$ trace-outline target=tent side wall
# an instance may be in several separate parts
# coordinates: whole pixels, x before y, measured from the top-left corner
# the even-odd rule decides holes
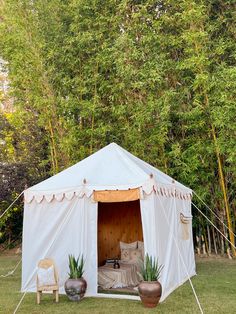
[[[141,211],[143,230],[144,245],[146,253],[157,258],[159,264],[164,266],[161,274],[160,281],[162,284],[162,293],[161,302],[175,289],[188,279],[188,277],[195,275],[195,265],[192,236],[192,228],[191,223],[188,224],[189,232],[189,239],[182,239],[182,228],[180,218],[180,213],[183,212],[189,215],[191,214],[191,200],[179,200],[173,197],[160,196],[156,193],[152,193],[141,200]]]
[[[89,199],[85,197],[81,198],[76,197],[71,200],[63,199],[62,203],[55,200],[49,203],[44,200],[39,204],[33,200],[30,204],[25,203],[24,212],[23,235],[22,266],[22,292],[27,291],[36,291],[36,281],[37,265],[40,259],[50,257],[54,259],[59,273],[59,278],[60,292],[64,294],[64,283],[68,276],[69,267],[68,266],[68,254],[73,254],[77,257],[82,252],[86,260],[84,275],[88,283],[87,295],[95,295],[97,292],[97,203],[94,203]]]

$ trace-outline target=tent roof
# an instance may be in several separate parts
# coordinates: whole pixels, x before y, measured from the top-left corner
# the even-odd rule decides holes
[[[171,190],[172,194],[175,189],[184,194],[191,194],[192,190],[186,187],[152,166],[131,154],[127,151],[115,143],[111,143],[88,157],[72,166],[40,183],[33,186],[25,191],[25,198],[30,202],[34,197],[40,202],[44,196],[50,202],[55,195],[59,201],[64,192],[69,200],[74,194],[78,195],[85,194],[89,196],[96,190],[124,190],[132,188],[142,187],[146,193],[155,185],[160,188]]]

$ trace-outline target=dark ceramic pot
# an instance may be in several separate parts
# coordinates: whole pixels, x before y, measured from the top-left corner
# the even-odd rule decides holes
[[[139,284],[138,288],[139,294],[142,302],[145,307],[152,308],[157,306],[161,297],[162,292],[162,288],[161,284],[157,281],[143,281]]]
[[[79,301],[83,298],[86,291],[87,285],[87,283],[83,277],[82,278],[76,279],[67,279],[64,286],[65,287],[65,291],[68,297],[71,301]]]

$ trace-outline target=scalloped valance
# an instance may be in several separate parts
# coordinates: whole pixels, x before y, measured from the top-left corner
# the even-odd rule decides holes
[[[30,203],[34,200],[36,203],[40,203],[44,200],[49,203],[55,200],[59,202],[63,201],[65,199],[69,201],[76,197],[81,198],[85,196],[88,198],[92,198],[93,201],[99,201],[96,192],[105,192],[107,201],[108,201],[108,196],[109,190],[111,193],[111,200],[114,195],[114,191],[123,191],[123,195],[126,194],[124,201],[131,198],[138,199],[144,199],[145,195],[149,195],[154,192],[161,196],[166,197],[173,197],[184,200],[191,200],[192,193],[187,192],[176,187],[174,183],[171,185],[162,185],[155,183],[154,179],[150,179],[142,185],[129,187],[131,188],[122,186],[116,187],[110,187],[110,186],[106,189],[102,187],[88,186],[84,185],[80,187],[64,191],[34,191],[30,189],[24,191],[24,199],[26,203]],[[129,198],[125,192],[125,191],[129,191],[133,193]],[[120,193],[119,200],[121,195]]]

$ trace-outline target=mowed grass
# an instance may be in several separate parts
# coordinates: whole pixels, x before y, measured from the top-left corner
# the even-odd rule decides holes
[[[36,295],[33,293],[27,293],[17,313],[37,314],[48,313],[110,313],[177,313],[181,314],[188,313],[200,313],[194,297],[189,283],[187,282],[176,290],[162,303],[153,309],[145,309],[142,305],[140,301],[100,298],[84,298],[81,302],[77,303],[70,302],[65,295],[61,295],[58,304],[54,303],[52,295],[44,295],[40,305],[36,305]],[[203,258],[197,260],[197,274],[192,280],[204,312],[205,313],[236,313],[236,260],[231,260],[220,258]],[[8,314],[13,313],[22,296],[20,292],[21,272],[20,266],[14,275],[6,278],[0,277],[0,313]],[[0,255],[0,275],[4,274],[13,269],[20,259],[20,256],[12,256]]]

